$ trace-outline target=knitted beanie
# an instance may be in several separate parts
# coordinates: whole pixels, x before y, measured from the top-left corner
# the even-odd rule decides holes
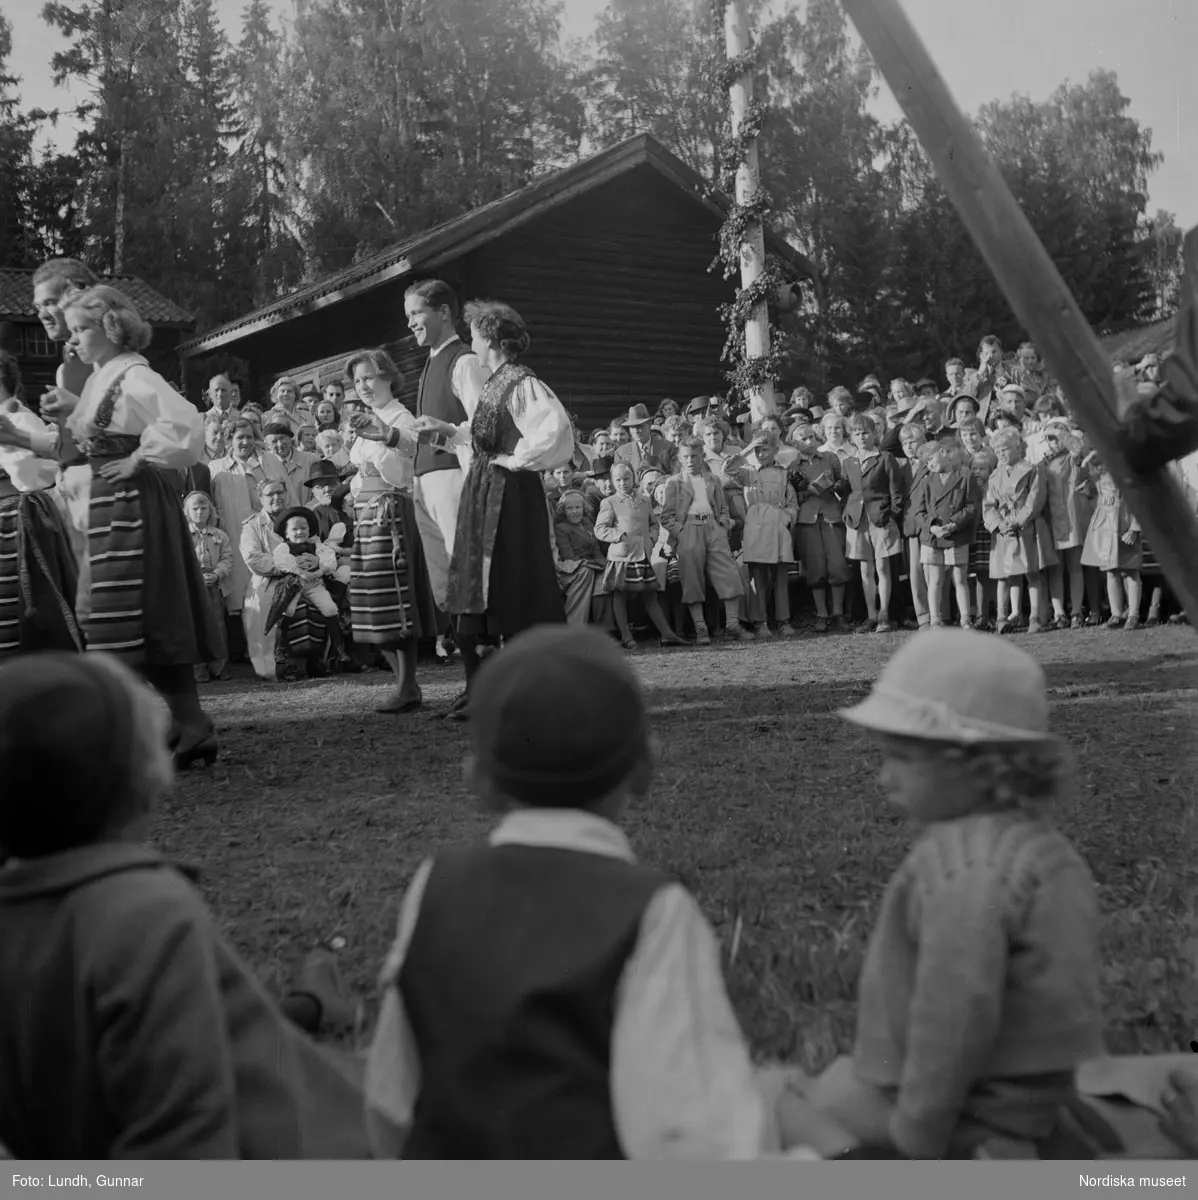
[[[538,626],[521,634],[482,665],[471,688],[471,726],[476,764],[504,795],[531,807],[584,807],[615,790],[646,753],[648,726],[646,708],[639,682],[612,641],[594,629],[563,624]]]

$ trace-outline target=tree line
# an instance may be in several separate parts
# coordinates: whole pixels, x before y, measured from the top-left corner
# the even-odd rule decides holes
[[[294,19],[282,25],[264,0],[249,0],[234,40],[223,30],[211,0],[51,0],[42,18],[67,41],[48,63],[21,63],[22,72],[48,70],[83,99],[70,113],[80,127],[72,148],[36,152],[39,131],[67,114],[22,109],[8,23],[0,20],[0,265],[27,266],[61,253],[82,258],[99,271],[138,274],[195,314],[201,331],[638,132],[650,132],[714,184],[728,131],[727,101],[715,81],[723,58],[720,0],[610,0],[588,41],[566,41],[556,0],[297,0]],[[868,371],[923,374],[948,352],[969,352],[985,332],[1013,342],[1021,332],[906,123],[882,124],[870,110],[880,79],[835,0],[794,0],[779,12],[757,5],[759,90],[770,108],[760,146],[773,226],[813,261],[819,277],[793,313],[775,314],[787,351],[787,384],[851,381]],[[1042,104],[1020,95],[985,106],[975,117],[980,133],[1092,324],[1104,333],[1167,314],[1176,303],[1180,233],[1170,213],[1147,214],[1147,181],[1161,160],[1110,71],[1098,70],[1083,83],[1064,83]]]

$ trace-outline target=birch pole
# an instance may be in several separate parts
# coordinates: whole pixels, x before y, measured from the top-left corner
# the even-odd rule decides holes
[[[754,218],[746,228],[739,251],[741,288],[748,289],[765,271],[764,231],[760,219]],[[727,0],[724,13],[726,54],[729,62],[747,61],[751,38],[742,0]],[[735,176],[735,201],[740,206],[751,205],[760,191],[758,139],[754,136],[745,146]],[[768,357],[770,350],[770,333],[768,303],[764,299],[752,307],[744,326],[746,360]],[[732,139],[736,143],[752,102],[754,83],[752,66],[748,66],[729,85]],[[772,381],[767,381],[749,391],[750,411],[754,422],[777,412],[776,397]]]
[[[1078,421],[1116,481],[1156,552],[1165,574],[1191,618],[1198,610],[1198,525],[1177,481],[1164,469],[1145,475],[1133,470],[1122,445],[1116,385],[1110,361],[1075,300],[971,124],[958,107],[898,0],[842,0],[862,39],[928,155],[946,191],[1014,311],[1066,392]]]

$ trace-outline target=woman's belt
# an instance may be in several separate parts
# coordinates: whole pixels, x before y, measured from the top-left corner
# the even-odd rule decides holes
[[[139,448],[141,440],[139,435],[113,434],[100,431],[78,442],[79,450],[91,460],[124,458],[130,455]]]

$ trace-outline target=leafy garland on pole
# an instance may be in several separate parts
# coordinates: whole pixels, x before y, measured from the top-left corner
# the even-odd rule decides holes
[[[725,371],[732,409],[739,412],[747,408],[750,394],[779,379],[786,358],[776,338],[770,338],[770,349],[763,357],[747,358],[745,328],[758,304],[767,303],[771,324],[775,325],[775,301],[785,280],[776,259],[767,253],[761,275],[746,288],[738,285],[734,302],[720,306],[719,313],[728,330],[720,360],[731,365]],[[722,269],[724,279],[739,277],[742,247],[752,223],[759,222],[764,229],[773,205],[768,193],[758,184],[757,193],[748,204],[740,204],[736,196],[736,175],[754,140],[760,136],[768,111],[765,103],[752,97],[738,132],[730,133],[718,153],[718,186],[728,200],[727,215],[719,233],[719,251],[708,270]],[[733,59],[727,58],[721,39],[727,0],[712,0],[712,84],[726,111],[729,103],[728,94],[733,82],[756,67],[758,56],[756,47]]]

